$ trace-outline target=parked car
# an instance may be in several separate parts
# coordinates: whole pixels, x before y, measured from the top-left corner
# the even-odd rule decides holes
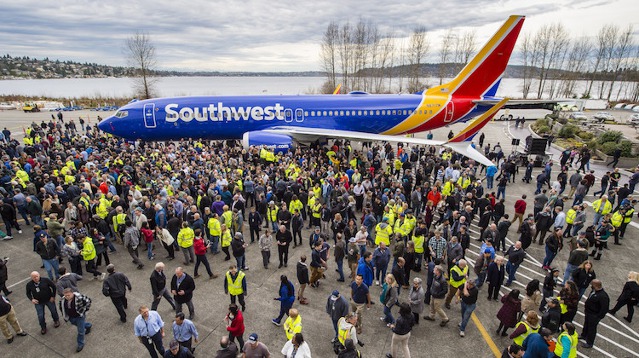
[[[636,114],[631,115],[629,119],[628,120],[628,124],[635,125],[639,125],[639,113],[634,113]]]
[[[586,120],[589,118],[582,112],[573,112],[569,117],[570,119],[581,120]]]
[[[609,121],[613,121],[616,119],[608,112],[599,112],[594,115],[594,119],[598,120],[600,122]]]

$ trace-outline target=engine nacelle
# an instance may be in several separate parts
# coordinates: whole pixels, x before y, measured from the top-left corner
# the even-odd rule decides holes
[[[274,150],[275,153],[285,153],[293,148],[293,140],[289,135],[273,133],[264,131],[251,131],[243,134],[243,140],[242,142],[245,149],[251,146],[257,146],[255,147],[265,146],[270,149]]]

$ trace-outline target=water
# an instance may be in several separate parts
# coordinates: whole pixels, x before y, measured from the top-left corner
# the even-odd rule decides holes
[[[206,95],[242,95],[269,94],[273,95],[286,94],[300,94],[319,93],[319,89],[325,81],[325,77],[166,77],[157,79],[158,97]],[[132,98],[134,81],[129,78],[74,78],[68,79],[0,80],[0,95],[42,96],[56,98],[75,98],[79,97],[102,98]],[[502,80],[497,95],[502,97],[521,98],[522,79],[507,78]],[[576,88],[576,93],[580,94],[584,92],[588,83],[584,81],[578,81]],[[438,84],[439,80],[435,78],[428,78],[421,81],[430,86]],[[623,86],[621,93],[621,98],[627,97],[626,89],[631,86]],[[599,84],[595,83],[593,87],[593,93],[598,93]],[[618,87],[622,83],[617,83],[612,97],[616,97]],[[536,95],[536,85],[534,81],[531,88]],[[399,86],[395,82],[394,91]]]

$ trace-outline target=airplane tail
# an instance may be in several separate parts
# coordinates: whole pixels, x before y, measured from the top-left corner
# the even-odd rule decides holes
[[[447,93],[460,97],[470,97],[475,98],[494,94],[507,65],[519,34],[526,17],[522,16],[512,15],[507,20],[481,49],[466,65],[454,79],[450,82],[434,88],[432,92]]]
[[[478,117],[454,137],[450,139],[447,143],[453,143],[466,142],[471,141],[474,136],[489,122],[493,119],[494,115],[510,100],[508,98],[504,98],[480,116]]]

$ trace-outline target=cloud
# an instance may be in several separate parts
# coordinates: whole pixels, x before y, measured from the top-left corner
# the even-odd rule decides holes
[[[4,4],[0,17],[0,35],[3,39],[3,52],[18,56],[22,55],[118,65],[126,65],[123,49],[125,39],[138,31],[148,33],[157,49],[158,65],[166,69],[244,71],[262,70],[281,71],[319,70],[318,56],[323,33],[331,20],[341,24],[368,21],[376,25],[382,34],[392,33],[396,36],[407,37],[414,28],[424,25],[430,33],[434,47],[439,42],[438,35],[449,28],[462,28],[477,31],[479,43],[485,41],[508,15],[516,13],[537,17],[560,13],[570,15],[574,6],[585,10],[601,11],[601,0],[580,1],[572,0],[540,0],[528,5],[516,0],[487,1],[483,0],[460,0],[440,2],[435,5],[405,0],[393,3],[383,0],[371,0],[364,2],[345,0],[338,2],[319,0],[310,2],[286,0],[276,1],[257,0],[233,1],[208,0],[172,1],[165,0],[147,1],[135,0],[121,1],[68,0],[48,1],[23,0]],[[633,0],[616,0],[627,4]]]

